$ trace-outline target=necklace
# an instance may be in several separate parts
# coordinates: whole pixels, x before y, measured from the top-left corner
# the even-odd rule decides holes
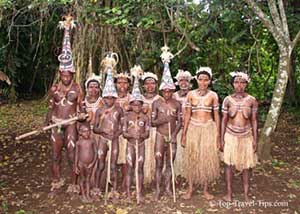
[[[98,107],[99,104],[101,100],[101,99],[100,95],[96,101],[92,103],[88,102],[87,97],[85,99],[86,106],[89,108],[94,108]]]

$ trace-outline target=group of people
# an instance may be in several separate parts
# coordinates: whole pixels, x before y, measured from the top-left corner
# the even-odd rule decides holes
[[[133,67],[130,73],[116,73],[115,68],[115,63],[111,56],[107,56],[108,63],[103,70],[105,74],[105,84],[102,89],[102,78],[94,74],[85,81],[86,96],[79,85],[73,81],[74,69],[71,52],[70,33],[73,23],[65,21],[64,26],[65,32],[62,53],[59,57],[60,64],[59,69],[60,81],[50,89],[49,106],[46,123],[56,123],[77,116],[79,121],[58,127],[52,129],[50,140],[52,144],[53,158],[52,170],[53,176],[51,191],[55,192],[65,183],[60,174],[62,148],[66,149],[72,174],[68,191],[81,193],[83,200],[88,202],[92,200],[92,192],[97,195],[106,180],[106,193],[111,182],[112,190],[110,195],[114,198],[118,198],[118,168],[121,167],[122,181],[121,188],[129,200],[132,198],[131,185],[135,177],[136,191],[138,201],[142,202],[144,185],[155,183],[154,200],[159,201],[162,194],[163,177],[165,192],[169,195],[175,194],[174,179],[179,175],[187,179],[189,185],[186,193],[182,198],[191,199],[195,186],[202,185],[204,197],[209,200],[213,198],[208,189],[209,184],[217,179],[220,175],[220,162],[219,151],[223,151],[222,156],[225,165],[225,173],[227,188],[227,194],[222,198],[227,201],[232,201],[232,187],[233,168],[242,171],[243,184],[245,200],[249,200],[249,170],[255,166],[257,162],[256,150],[257,134],[257,102],[255,98],[245,92],[246,87],[250,80],[247,74],[242,72],[231,72],[234,93],[225,98],[222,105],[222,120],[220,119],[218,94],[209,89],[212,82],[212,70],[208,67],[199,67],[194,77],[187,71],[179,70],[175,78],[179,86],[179,90],[175,92],[176,88],[170,72],[169,65],[172,55],[167,47],[163,46],[161,58],[164,65],[164,69],[160,84],[156,74],[149,72],[143,72],[140,66]],[[190,91],[190,82],[193,78],[197,80],[198,88]],[[143,85],[144,93],[140,92],[139,82]],[[159,83],[159,92],[156,90]],[[79,182],[80,189],[76,188]]]

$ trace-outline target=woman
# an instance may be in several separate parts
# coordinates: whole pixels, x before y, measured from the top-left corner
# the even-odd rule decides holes
[[[218,97],[216,93],[208,89],[212,78],[212,73],[210,67],[200,67],[196,74],[198,85],[198,89],[189,92],[187,96],[186,110],[184,117],[184,123],[181,143],[184,148],[185,146],[184,174],[189,183],[189,187],[187,192],[183,198],[188,199],[192,198],[193,189],[193,185],[200,184],[204,186],[203,195],[208,201],[214,197],[208,192],[208,184],[219,177],[219,169],[218,148],[220,128],[219,105]]]

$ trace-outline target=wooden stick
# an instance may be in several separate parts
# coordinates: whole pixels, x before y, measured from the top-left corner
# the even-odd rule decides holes
[[[14,139],[19,140],[32,135],[39,134],[39,133],[50,129],[58,126],[64,125],[70,123],[74,121],[77,121],[79,117],[77,116],[74,117],[69,119],[63,120],[57,123],[46,126],[40,129],[35,130],[21,135],[16,137],[16,138]],[[86,117],[89,115],[87,114],[84,116]]]
[[[140,204],[140,197],[139,195],[140,191],[139,182],[138,167],[139,167],[138,164],[139,166],[138,161],[139,156],[138,149],[138,140],[136,140],[136,144],[135,148],[136,152],[136,165],[135,169],[136,181],[136,187],[137,195],[136,193],[137,200],[137,204]]]
[[[173,198],[174,204],[176,201],[176,196],[175,181],[174,171],[173,160],[172,161],[173,152],[171,140],[171,125],[169,121],[168,123],[169,138],[170,150],[170,158],[171,166],[172,182]],[[167,112],[168,116],[169,114],[169,109]]]
[[[106,182],[105,193],[105,205],[107,205],[108,193],[108,185],[110,181],[110,176],[111,172],[110,174],[111,167],[110,169],[111,161],[111,153],[112,141],[109,140],[108,143],[109,150],[108,153],[109,151],[108,156],[108,161],[107,176]]]

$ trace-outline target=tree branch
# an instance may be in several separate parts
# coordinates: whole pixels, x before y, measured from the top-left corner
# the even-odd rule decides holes
[[[290,36],[288,26],[286,15],[283,2],[282,0],[278,0],[280,14],[282,22],[283,30],[286,40],[286,41],[290,41]]]
[[[270,13],[276,29],[279,31],[283,30],[282,24],[279,13],[278,14],[277,4],[276,6],[276,1],[272,0],[267,0]]]
[[[265,26],[270,32],[278,44],[279,43],[285,42],[284,38],[283,33],[276,28],[274,24],[261,9],[254,0],[245,0],[246,3],[253,9],[254,13],[258,16]]]
[[[300,39],[300,31],[299,31],[292,42],[291,46],[291,50],[293,50],[297,43]]]

